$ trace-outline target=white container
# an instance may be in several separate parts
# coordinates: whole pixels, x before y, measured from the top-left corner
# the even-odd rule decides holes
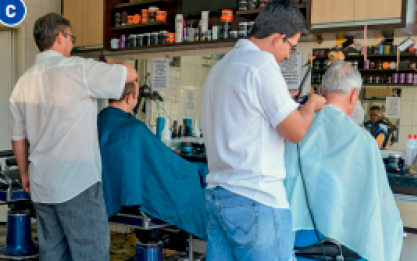
[[[198,114],[195,114],[194,125],[193,132],[193,136],[199,138],[200,136],[200,132],[198,120]]]
[[[417,152],[417,135],[414,135],[414,143],[413,156],[413,160],[412,164],[414,164],[416,162]]]
[[[177,14],[175,20],[175,42],[177,43],[181,43],[183,40],[183,33],[184,19],[182,14]]]
[[[202,16],[201,23],[201,33],[205,34],[206,33],[208,29],[209,19],[209,11],[202,11],[202,13],[201,18]]]
[[[167,114],[166,113],[165,122],[164,128],[161,134],[161,139],[164,140],[170,140],[172,135],[171,132],[171,130],[169,128],[170,124],[169,123],[169,115]]]
[[[111,43],[111,48],[114,49],[119,49],[119,44],[120,40],[118,39],[113,39],[109,42]]]
[[[218,40],[218,36],[219,26],[213,26],[212,29],[212,40]]]
[[[416,143],[413,135],[409,135],[408,139],[406,143],[405,163],[406,165],[410,165],[414,163],[414,149],[416,145]]]

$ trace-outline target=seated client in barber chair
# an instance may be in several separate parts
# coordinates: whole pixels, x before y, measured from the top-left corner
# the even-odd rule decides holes
[[[313,245],[318,242],[314,232],[313,217],[318,231],[329,240],[338,241],[345,251],[341,254],[346,261],[349,251],[351,256],[358,256],[348,260],[396,261],[400,259],[403,237],[403,225],[392,193],[389,186],[383,162],[378,148],[373,137],[350,118],[357,102],[362,82],[360,73],[346,62],[337,62],[328,69],[323,79],[323,93],[327,100],[327,104],[316,116],[310,129],[302,142],[298,145],[286,143],[286,156],[285,161],[287,172],[287,177],[285,184],[293,218],[293,230],[296,234],[295,247]],[[299,260],[322,260],[322,248],[318,246],[316,257],[300,258],[300,251],[297,255]],[[300,243],[307,234],[313,235],[314,240],[309,243]],[[302,181],[304,176],[305,186]],[[311,216],[308,206],[311,208]],[[308,196],[308,205],[306,200]]]
[[[127,84],[120,100],[109,100],[109,107],[103,110],[98,117],[99,141],[103,166],[102,175],[104,195],[108,216],[112,217],[124,207],[137,207],[146,214],[163,221],[202,239],[207,239],[204,194],[205,176],[208,167],[204,164],[193,164],[183,159],[174,153],[151,132],[144,123],[137,119],[131,114],[137,104],[139,91],[137,82]]]

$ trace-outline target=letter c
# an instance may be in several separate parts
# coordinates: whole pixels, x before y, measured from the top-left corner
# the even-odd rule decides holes
[[[16,12],[11,12],[11,10],[16,10],[16,7],[13,5],[8,5],[6,8],[6,15],[10,18],[12,18],[16,16]]]

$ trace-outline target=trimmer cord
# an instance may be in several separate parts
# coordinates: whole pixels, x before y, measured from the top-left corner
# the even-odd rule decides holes
[[[309,212],[313,225],[315,233],[317,237],[318,243],[321,245],[324,257],[326,257],[326,255],[325,250],[320,238],[315,221],[310,206],[308,197],[306,185],[302,169],[301,160],[301,156],[299,144],[297,144],[298,160],[301,177],[303,184],[305,194],[306,202]]]

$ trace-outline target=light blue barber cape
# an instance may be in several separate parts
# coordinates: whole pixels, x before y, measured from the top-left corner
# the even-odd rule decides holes
[[[147,128],[145,124],[131,115],[113,107],[108,107],[98,115],[98,123],[99,141],[103,167],[102,174],[104,196],[107,212],[109,217],[113,216],[124,207],[137,206],[145,213],[152,216],[202,239],[207,240],[205,201],[205,177],[208,172],[207,164],[193,164],[183,159],[173,152],[165,145]]]
[[[389,185],[382,159],[376,143],[370,134],[357,125],[343,112],[337,107],[327,104],[316,116],[310,129],[304,139],[300,144],[302,170],[305,178],[309,202],[319,231],[327,237],[334,239],[356,252],[362,257],[370,261],[399,261],[403,239],[403,226],[398,209]],[[311,220],[307,207],[304,190],[299,168],[297,146],[287,142],[285,148],[286,152],[285,161],[287,172],[287,177],[285,184],[293,218],[293,231],[314,229]]]

